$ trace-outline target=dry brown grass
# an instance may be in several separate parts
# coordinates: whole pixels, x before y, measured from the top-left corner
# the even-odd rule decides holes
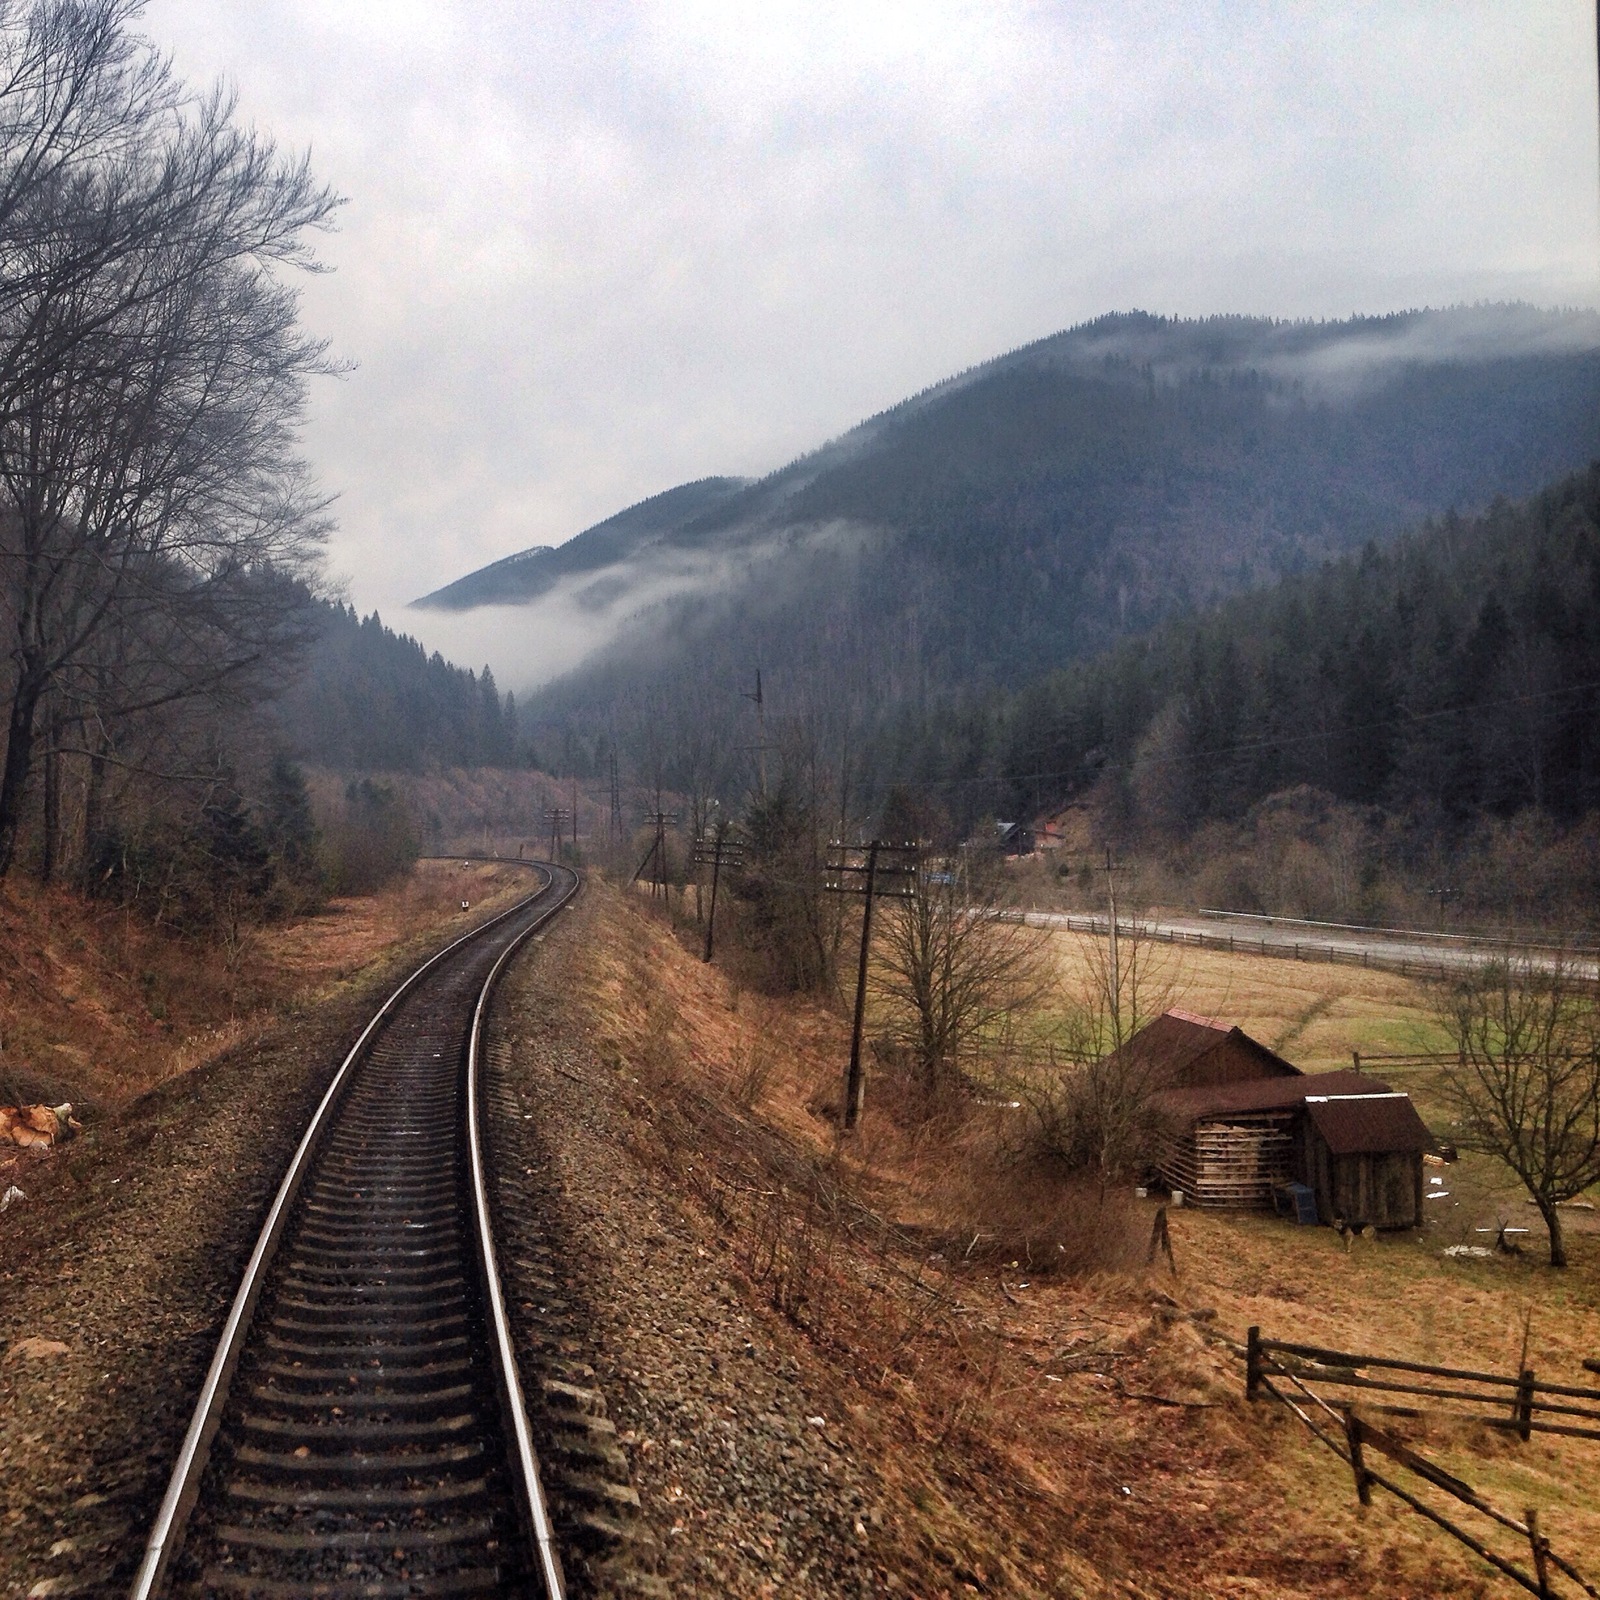
[[[320,914],[247,934],[243,949],[231,951],[155,928],[134,914],[14,876],[0,883],[0,1098],[69,1100],[109,1113],[167,1079],[226,1049],[287,1008],[309,1004],[401,946],[422,946],[525,887],[527,875],[505,866],[424,862],[411,879],[378,895],[333,902]],[[458,909],[462,898],[474,904],[467,918]]]
[[[1171,960],[1171,983],[1185,1009],[1235,1023],[1309,1072],[1351,1067],[1353,1050],[1369,1054],[1434,1051],[1447,1046],[1423,984],[1417,980],[1376,970],[1164,945],[1158,952]],[[1087,971],[1094,941],[1086,935],[1056,930],[1052,937],[1065,991]]]
[[[929,1538],[995,1592],[1192,1596],[1416,1596],[1497,1594],[1499,1581],[1467,1552],[1391,1501],[1360,1512],[1344,1470],[1282,1408],[1246,1406],[1234,1341],[1253,1323],[1274,1335],[1507,1371],[1531,1310],[1531,1362],[1543,1377],[1581,1381],[1580,1356],[1600,1354],[1600,1236],[1574,1237],[1572,1269],[1554,1275],[1530,1257],[1463,1263],[1443,1259],[1439,1244],[1472,1225],[1465,1212],[1414,1240],[1382,1238],[1345,1253],[1331,1233],[1261,1218],[1178,1212],[1170,1217],[1177,1269],[1141,1264],[1155,1205],[1115,1196],[1100,1213],[1018,1161],[1005,1170],[1004,1116],[931,1115],[901,1102],[892,1079],[874,1078],[860,1135],[842,1147],[832,1127],[848,1040],[841,1019],[818,1007],[754,999],[696,960],[642,902],[596,886],[601,933],[581,956],[574,1000],[593,1021],[622,1093],[639,1099],[639,1146],[703,1218],[706,1245],[723,1248],[750,1295],[824,1363],[857,1420],[857,1447],[928,1515]],[[1215,956],[1195,955],[1186,994],[1191,1008],[1236,1019],[1263,1038],[1297,1026],[1293,1058],[1310,1067],[1346,1064],[1345,1039],[1415,1049],[1427,1006],[1417,986],[1387,975]],[[1599,1446],[1507,1441],[1447,1426],[1426,1435],[1427,1448],[1514,1513],[1535,1503],[1559,1549],[1581,1565],[1600,1566]],[[1120,1238],[1111,1270],[1041,1273],[1032,1241],[1072,1231]],[[989,1250],[963,1244],[981,1216],[1004,1219]]]

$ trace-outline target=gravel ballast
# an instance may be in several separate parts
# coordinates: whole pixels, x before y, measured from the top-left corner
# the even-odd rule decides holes
[[[641,1157],[638,1119],[651,1115],[647,1096],[594,1046],[594,1026],[569,999],[566,976],[593,931],[593,901],[583,900],[512,973],[497,1000],[494,1045],[498,1080],[490,1142],[506,1211],[536,1219],[555,1267],[562,1330],[541,1342],[592,1374],[626,1454],[645,1532],[630,1560],[679,1595],[865,1596],[909,1591],[900,1574],[921,1566],[900,1543],[905,1507],[894,1505],[853,1443],[848,1411],[800,1337],[753,1299],[701,1218],[674,1195],[659,1170]],[[514,1293],[536,1327],[551,1287],[531,1282]],[[958,1583],[914,1592],[968,1592]]]

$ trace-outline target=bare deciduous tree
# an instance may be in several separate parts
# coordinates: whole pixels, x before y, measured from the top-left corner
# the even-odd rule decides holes
[[[67,722],[106,731],[120,715],[219,691],[283,643],[279,631],[298,602],[281,577],[306,569],[324,528],[296,449],[306,379],[329,369],[323,345],[299,329],[297,294],[283,279],[284,268],[315,268],[305,235],[329,222],[337,199],[260,135],[236,126],[232,99],[220,91],[194,97],[127,27],[135,8],[121,0],[39,0],[25,10],[0,10],[0,536],[0,622],[7,634],[7,741],[0,777],[0,876],[11,867],[46,698],[68,707]]]
[[[925,1094],[933,1097],[955,1073],[959,1059],[998,1032],[1014,1014],[1034,1005],[1046,987],[1045,934],[1002,905],[998,876],[961,862],[947,866],[927,861],[917,869],[908,898],[886,903],[876,957],[876,982],[886,1034],[911,1055]]]
[[[1502,1161],[1527,1189],[1548,1229],[1551,1266],[1568,1265],[1559,1206],[1600,1181],[1600,996],[1560,958],[1550,967],[1510,958],[1448,982],[1437,993],[1437,1013],[1459,1054],[1458,1064],[1444,1071],[1445,1084],[1461,1131],[1460,1143]]]
[[[1063,1013],[1045,1062],[1015,1076],[1014,1091],[1030,1110],[1045,1148],[1072,1169],[1096,1171],[1103,1182],[1131,1176],[1146,1163],[1161,1132],[1150,1098],[1163,1085],[1152,1067],[1126,1048],[1136,1034],[1179,1001],[1182,981],[1170,947],[1156,942],[1136,917],[1121,922],[1114,956],[1110,940],[1084,939],[1082,968],[1069,986]]]

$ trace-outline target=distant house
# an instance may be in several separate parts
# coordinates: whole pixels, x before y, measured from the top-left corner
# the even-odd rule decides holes
[[[1296,1179],[1315,1191],[1320,1219],[1389,1228],[1417,1226],[1422,1210],[1422,1156],[1434,1143],[1408,1097],[1379,1080],[1349,1070],[1307,1075],[1235,1026],[1181,1012],[1168,1012],[1139,1032],[1122,1051],[1124,1063],[1155,1088],[1151,1100],[1164,1129],[1156,1170],[1159,1179],[1195,1205],[1223,1207],[1271,1207],[1274,1188]]]
[[[997,842],[1004,855],[1019,856],[1032,854],[1035,848],[1035,836],[1031,825],[1018,821],[998,821],[995,825]]]

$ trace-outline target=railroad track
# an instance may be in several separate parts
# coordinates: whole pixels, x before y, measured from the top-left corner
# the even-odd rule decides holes
[[[517,947],[572,899],[580,881],[569,869],[541,865],[542,888],[423,964],[378,1011],[335,1076],[285,1175],[237,1293],[144,1554],[132,1597],[211,1595],[379,1600],[388,1596],[526,1595],[561,1600],[565,1592],[501,1290],[480,1135],[484,1019],[496,980]]]

